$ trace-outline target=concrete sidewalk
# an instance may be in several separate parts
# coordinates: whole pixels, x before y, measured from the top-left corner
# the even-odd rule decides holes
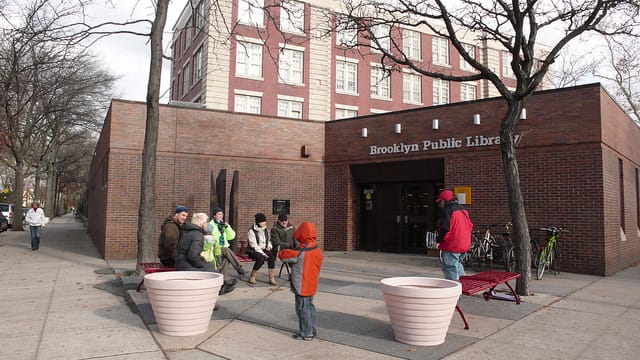
[[[380,279],[393,276],[442,276],[437,259],[424,256],[355,252],[326,252],[319,290],[315,302],[318,312],[318,338],[311,342],[293,340],[290,335],[298,328],[293,306],[293,297],[283,276],[278,286],[267,285],[266,269],[261,269],[256,286],[240,280],[236,290],[219,298],[220,309],[214,313],[207,333],[189,337],[169,337],[159,333],[145,292],[136,293],[134,289],[141,278],[129,275],[135,268],[135,261],[104,261],[80,224],[68,215],[56,219],[44,229],[40,251],[30,251],[28,232],[7,232],[0,235],[0,319],[0,359],[92,359],[270,359],[274,358],[321,359],[357,358],[362,359],[493,359],[506,357],[532,359],[636,359],[640,346],[636,339],[640,329],[640,267],[634,267],[607,278],[566,273],[545,275],[542,280],[532,282],[533,296],[523,298],[522,304],[495,300],[488,302],[477,296],[461,296],[460,303],[472,328],[465,331],[460,317],[455,313],[444,345],[430,347],[409,346],[395,341],[378,285]]]

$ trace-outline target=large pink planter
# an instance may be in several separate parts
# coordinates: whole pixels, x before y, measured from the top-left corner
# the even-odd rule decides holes
[[[156,321],[160,332],[166,335],[177,336],[188,336],[200,334],[207,331],[214,307],[217,300],[219,291],[223,283],[223,275],[218,273],[191,271],[172,271],[168,272],[151,273],[144,276],[144,282]]]
[[[444,342],[457,302],[461,293],[461,286],[459,282],[439,278],[417,277],[395,277],[381,280],[380,287],[384,297],[395,338],[399,342],[413,345],[426,346],[438,345]]]

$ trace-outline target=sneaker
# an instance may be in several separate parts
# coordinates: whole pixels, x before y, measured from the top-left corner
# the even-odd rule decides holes
[[[309,337],[302,336],[301,334],[296,334],[292,335],[292,338],[298,340],[310,341],[313,340],[313,336]]]
[[[313,337],[317,337],[318,333],[317,334],[317,329],[315,328],[313,328],[312,333]]]
[[[220,296],[231,292],[236,288],[233,286],[228,285],[224,284],[221,288],[219,292],[219,294]]]
[[[236,269],[236,270],[239,276],[246,276],[246,273],[242,267],[243,266],[241,266]]]
[[[237,279],[234,278],[230,280],[226,280],[225,279],[224,284],[228,286],[232,286],[232,287],[236,285],[237,283]]]

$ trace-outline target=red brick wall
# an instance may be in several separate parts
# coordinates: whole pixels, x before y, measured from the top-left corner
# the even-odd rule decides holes
[[[322,122],[305,121],[167,106],[161,106],[161,117],[158,146],[156,189],[156,221],[158,230],[163,219],[178,205],[186,205],[192,212],[208,212],[211,171],[216,177],[221,169],[227,169],[227,199],[234,170],[239,170],[239,239],[246,239],[246,232],[253,222],[255,212],[263,212],[267,215],[269,226],[278,218],[271,213],[273,199],[287,199],[291,201],[291,223],[296,224],[306,221],[314,221],[318,226],[319,244],[324,245],[324,201],[322,194],[324,187],[324,168],[322,162],[324,151],[324,126]],[[89,231],[106,259],[135,259],[137,252],[137,221],[140,191],[141,151],[144,140],[145,108],[143,103],[114,100],[100,141],[101,145],[111,140],[106,155],[108,162],[108,185],[103,191],[96,187],[100,177],[94,176],[90,182],[91,199],[103,196],[106,200],[89,204],[96,218],[103,214],[105,221],[90,221]],[[311,153],[309,159],[300,156],[302,145],[307,145]],[[98,157],[93,160],[97,167]]]

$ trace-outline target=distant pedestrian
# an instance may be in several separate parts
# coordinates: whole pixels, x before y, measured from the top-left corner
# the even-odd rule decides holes
[[[323,256],[322,250],[317,246],[317,236],[315,224],[311,222],[303,222],[295,232],[293,237],[301,244],[295,249],[283,249],[278,253],[278,257],[284,262],[290,264],[292,268],[290,278],[290,288],[295,296],[295,309],[299,322],[299,333],[292,335],[294,339],[311,341],[317,335],[316,322],[316,311],[313,300],[318,288],[319,276],[322,264]]]
[[[40,240],[41,228],[45,226],[47,222],[43,209],[39,207],[40,203],[36,201],[31,203],[31,208],[27,211],[26,216],[26,221],[30,228],[31,242],[31,247],[32,251],[39,250]]]
[[[183,234],[183,227],[188,215],[188,209],[184,206],[177,206],[173,214],[167,217],[161,226],[161,231],[159,240],[158,257],[163,265],[169,267],[175,267],[175,259],[179,242]]]
[[[462,264],[463,258],[471,245],[471,237],[473,226],[468,213],[456,200],[451,190],[443,190],[439,195],[436,201],[441,209],[441,215],[439,222],[438,233],[436,239],[436,248],[442,250],[442,265],[444,277],[450,280],[458,280],[460,276],[464,275],[464,268]]]
[[[257,272],[263,265],[266,260],[268,265],[269,284],[276,285],[275,278],[275,259],[277,254],[272,252],[273,247],[269,237],[269,230],[267,227],[267,222],[266,215],[262,213],[257,213],[254,217],[254,224],[248,231],[248,245],[246,249],[247,255],[251,257],[255,262],[248,281],[251,284],[255,284]]]

